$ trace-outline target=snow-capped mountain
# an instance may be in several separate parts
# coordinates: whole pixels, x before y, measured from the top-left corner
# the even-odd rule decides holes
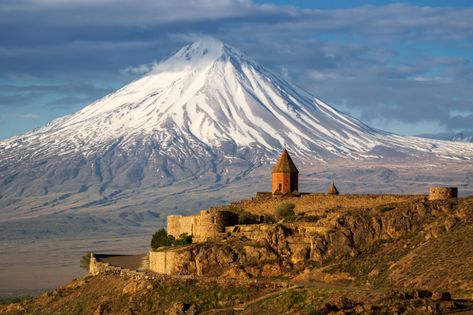
[[[274,160],[284,146],[295,156],[306,161],[325,161],[335,158],[361,159],[386,157],[393,153],[411,156],[428,155],[452,159],[473,159],[473,145],[400,136],[373,129],[358,120],[338,111],[302,89],[282,79],[238,50],[215,40],[205,39],[184,47],[171,57],[159,64],[148,74],[73,114],[56,120],[43,127],[0,143],[0,193],[21,196],[47,194],[52,191],[86,191],[92,186],[101,192],[144,185],[168,185],[180,180],[205,178],[217,183],[224,183],[246,175],[249,171]]]

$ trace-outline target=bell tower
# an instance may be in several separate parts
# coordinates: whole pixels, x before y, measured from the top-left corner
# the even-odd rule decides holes
[[[272,174],[272,195],[286,195],[298,190],[298,176],[299,172],[286,149],[282,153],[273,169]]]

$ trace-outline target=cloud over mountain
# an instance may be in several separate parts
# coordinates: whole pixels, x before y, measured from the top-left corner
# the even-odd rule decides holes
[[[0,3],[0,34],[2,41],[0,52],[2,71],[0,80],[18,86],[24,85],[25,79],[35,85],[82,82],[110,90],[124,84],[132,76],[145,71],[142,65],[149,65],[166,57],[191,38],[199,37],[203,34],[217,37],[249,52],[257,60],[286,75],[299,84],[340,108],[378,127],[386,126],[393,131],[410,134],[468,130],[472,128],[461,122],[471,115],[473,92],[468,88],[473,73],[471,41],[473,36],[469,21],[473,11],[471,7],[435,7],[399,4],[321,9],[258,3],[250,1],[144,1],[138,6],[132,1],[77,1],[9,1]],[[39,98],[25,98],[23,93],[13,89],[0,95],[0,105],[24,104],[38,111],[62,97],[61,107],[69,107],[69,112],[76,110],[98,95],[90,93],[85,97],[58,96],[55,91],[46,92]],[[65,114],[64,109],[41,115],[45,120]]]

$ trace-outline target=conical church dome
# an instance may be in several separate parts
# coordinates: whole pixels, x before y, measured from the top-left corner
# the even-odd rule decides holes
[[[282,153],[279,159],[273,169],[272,173],[296,173],[298,174],[299,172],[295,165],[286,149],[282,152]]]
[[[334,195],[339,195],[339,192],[337,188],[334,183],[335,182],[332,182],[327,193],[327,194]]]

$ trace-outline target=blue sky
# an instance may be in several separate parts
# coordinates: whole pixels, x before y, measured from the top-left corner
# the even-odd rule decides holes
[[[473,134],[473,28],[473,4],[469,1],[312,1],[188,0],[174,1],[142,0],[139,5],[131,0],[2,0],[0,6],[0,140],[22,133],[45,124],[58,117],[72,113],[141,75],[151,63],[161,60],[182,46],[203,36],[213,36],[245,51],[262,64],[308,90],[333,106],[352,115],[377,128],[408,135],[427,134],[434,137],[447,137],[458,132]]]

